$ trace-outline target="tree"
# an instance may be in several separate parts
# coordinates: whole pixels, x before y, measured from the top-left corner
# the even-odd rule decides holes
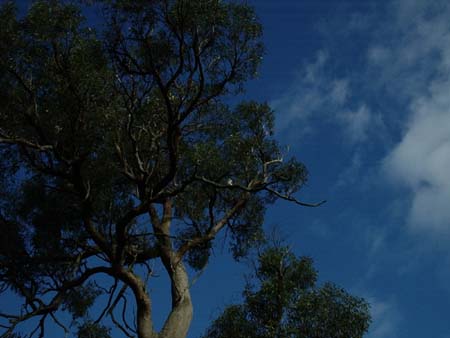
[[[259,238],[266,206],[281,198],[305,206],[314,206],[297,200],[292,196],[307,180],[306,168],[295,159],[283,160],[283,151],[273,137],[273,113],[266,104],[246,101],[232,106],[232,95],[242,92],[244,83],[255,75],[262,57],[261,28],[251,7],[245,4],[218,0],[105,0],[90,1],[36,0],[26,13],[18,13],[13,2],[4,2],[0,11],[0,225],[3,234],[0,238],[0,290],[14,293],[23,300],[22,312],[14,314],[0,313],[5,337],[11,334],[21,322],[34,318],[40,320],[35,333],[44,336],[46,319],[52,319],[67,333],[70,329],[56,317],[63,311],[70,313],[79,327],[78,337],[107,336],[109,331],[100,324],[107,315],[125,335],[143,338],[181,338],[186,336],[193,314],[189,286],[188,269],[203,269],[215,241],[227,241],[235,258],[242,257]],[[150,262],[159,261],[170,279],[172,308],[160,333],[155,331],[152,319],[152,302],[147,288],[152,272]],[[126,304],[126,291],[132,293],[136,314],[134,325],[113,315],[121,304]],[[87,317],[88,310],[96,302],[105,307],[97,318]],[[98,277],[110,279],[110,287],[99,287]],[[90,22],[82,14],[98,13]],[[225,229],[229,235],[220,237]]]
[[[326,283],[320,287],[316,286],[317,274],[312,265],[312,259],[305,257],[298,258],[290,252],[289,248],[281,246],[271,246],[261,253],[258,258],[253,279],[249,280],[243,294],[243,304],[228,306],[220,316],[215,320],[202,338],[226,338],[230,337],[243,338],[361,338],[368,328],[370,321],[369,306],[363,299],[351,296],[342,289],[330,283]]]

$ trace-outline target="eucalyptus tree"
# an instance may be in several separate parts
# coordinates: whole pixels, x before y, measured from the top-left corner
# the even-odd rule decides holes
[[[306,206],[292,195],[307,181],[307,171],[299,161],[283,158],[283,151],[273,137],[273,112],[266,104],[254,102],[231,103],[247,81],[255,76],[262,58],[261,27],[252,8],[244,3],[216,0],[94,0],[89,1],[35,0],[26,12],[18,11],[15,2],[3,2],[0,11],[0,183],[0,290],[5,294],[13,291],[23,302],[20,313],[0,313],[0,324],[6,337],[16,331],[22,322],[37,318],[36,334],[43,336],[47,321],[52,320],[67,333],[72,329],[57,316],[67,311],[77,320],[80,337],[108,335],[108,330],[100,324],[108,316],[126,336],[142,338],[181,338],[186,337],[193,314],[188,272],[205,268],[213,246],[219,241],[227,241],[235,258],[242,257],[259,238],[266,206],[280,198]],[[166,296],[173,306],[160,332],[154,329],[151,295],[147,286],[152,284],[152,262],[159,262],[169,278],[171,293]],[[120,306],[126,303],[128,291],[134,300],[135,318],[131,324],[116,314]],[[80,322],[93,303],[103,306],[97,317]]]
[[[203,338],[226,338],[230,337],[243,338],[362,338],[367,331],[370,323],[369,305],[364,299],[352,296],[342,289],[331,283],[326,283],[321,286],[317,286],[317,271],[313,268],[312,261],[309,257],[296,257],[287,247],[279,246],[271,246],[260,253],[256,262],[253,276],[248,281],[243,294],[243,303],[231,305],[225,308],[223,312],[210,326]]]

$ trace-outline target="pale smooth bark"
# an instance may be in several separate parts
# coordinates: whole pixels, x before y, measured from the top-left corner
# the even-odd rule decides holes
[[[161,219],[158,215],[155,209],[151,207],[149,211],[153,227],[158,239],[160,256],[161,261],[171,281],[171,290],[172,308],[163,326],[161,332],[157,333],[153,330],[153,324],[151,316],[150,296],[142,284],[142,292],[135,292],[135,296],[138,307],[138,316],[137,320],[138,332],[138,338],[186,338],[193,316],[193,307],[190,294],[189,285],[189,277],[182,261],[182,257],[175,252],[172,245],[170,233],[170,228],[172,216],[172,202],[167,199],[163,205],[163,211]]]
[[[189,277],[183,264],[180,260],[179,262],[174,262],[176,266],[170,266],[171,272],[172,305],[172,309],[167,319],[159,336],[161,338],[185,338],[187,335],[193,315],[193,308],[189,288]]]

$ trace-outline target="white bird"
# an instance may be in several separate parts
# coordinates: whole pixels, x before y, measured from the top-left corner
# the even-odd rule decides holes
[[[232,184],[233,186],[233,181],[230,177],[227,181],[227,185],[231,186]]]

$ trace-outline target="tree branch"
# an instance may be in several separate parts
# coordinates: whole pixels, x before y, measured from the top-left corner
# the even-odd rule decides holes
[[[302,202],[293,197],[289,195],[285,195],[272,189],[268,187],[265,187],[264,190],[266,190],[271,193],[284,200],[296,203],[297,204],[306,207],[318,207],[327,202],[326,201],[326,200],[316,203],[308,203]]]
[[[241,210],[243,209],[247,202],[250,196],[250,193],[245,193],[241,198],[213,227],[211,227],[205,235],[195,238],[183,244],[177,252],[177,257],[180,261],[188,251],[195,247],[205,243],[213,239],[217,234],[227,223],[227,222]]]
[[[299,200],[289,195],[284,194],[277,191],[269,187],[267,183],[262,184],[257,181],[252,181],[256,183],[250,183],[247,187],[239,184],[234,183],[230,184],[222,184],[208,179],[204,177],[197,177],[197,179],[218,188],[225,189],[237,189],[252,193],[260,191],[266,191],[270,193],[275,195],[280,198],[287,201],[293,202],[299,205],[307,207],[316,207],[320,206],[326,202],[326,200],[316,203],[306,203]]]
[[[4,135],[0,134],[0,143],[18,145],[22,146],[36,150],[43,152],[49,152],[47,151],[52,150],[55,148],[51,145],[42,145],[28,141],[28,140],[20,138],[8,138]]]

